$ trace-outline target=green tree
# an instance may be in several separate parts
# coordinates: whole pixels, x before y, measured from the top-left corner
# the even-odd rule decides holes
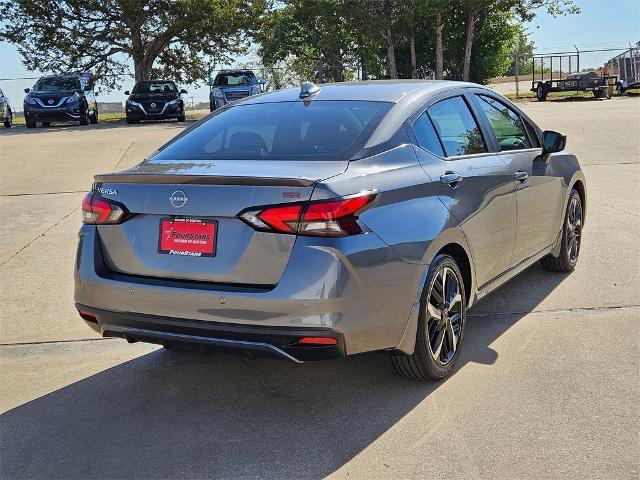
[[[522,21],[531,21],[535,16],[538,9],[546,9],[547,13],[553,16],[568,14],[576,14],[580,12],[579,7],[574,4],[572,0],[458,0],[465,12],[465,38],[463,60],[462,79],[466,81],[470,79],[471,60],[476,22],[479,15],[486,15],[490,12],[504,12],[514,14]]]
[[[90,70],[109,88],[118,85],[117,76],[127,73],[129,58],[133,61],[136,82],[155,76],[167,76],[181,82],[205,78],[210,57],[223,61],[247,48],[247,37],[259,27],[270,0],[0,0],[0,10],[3,20],[0,30],[0,39],[15,44],[27,68],[45,71]]]
[[[285,60],[304,78],[315,78],[320,81],[341,81],[345,79],[344,64],[356,63],[357,59],[353,33],[345,27],[347,18],[346,7],[344,0],[287,0],[283,6],[272,11],[264,21],[262,31],[257,37],[260,44],[260,55],[266,64],[272,65]]]

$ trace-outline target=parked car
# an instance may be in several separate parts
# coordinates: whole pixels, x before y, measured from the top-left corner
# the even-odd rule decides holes
[[[98,124],[98,108],[92,84],[91,78],[85,74],[61,74],[41,77],[36,83],[32,89],[25,89],[24,110],[25,121],[28,128],[36,128],[37,122],[41,122],[42,126],[47,127],[56,122],[78,121],[80,125]]]
[[[13,114],[9,99],[9,98],[5,96],[0,88],[0,121],[4,124],[5,128],[9,128],[12,126],[13,118]]]
[[[126,101],[126,119],[127,123],[137,123],[142,120],[153,120],[170,119],[174,118],[179,122],[185,121],[185,113],[184,102],[181,95],[188,92],[183,89],[178,89],[174,81],[162,80],[154,80],[152,81],[143,81],[137,82],[131,92],[125,91],[125,95],[130,95]]]
[[[578,261],[585,215],[586,181],[575,156],[565,151],[565,135],[542,130],[514,104],[486,87],[462,82],[405,80],[346,83],[282,90],[232,103],[177,136],[141,164],[121,172],[96,175],[93,189],[85,196],[75,271],[75,306],[88,325],[104,336],[159,344],[269,354],[294,362],[339,357],[375,350],[388,351],[399,374],[422,380],[440,379],[450,374],[463,346],[467,309],[537,261],[552,272],[571,272]]]
[[[258,80],[253,71],[244,69],[240,70],[224,70],[217,74],[213,82],[209,83],[210,87],[210,111],[214,111],[230,102],[243,98],[262,93],[263,85],[267,84],[265,80]]]

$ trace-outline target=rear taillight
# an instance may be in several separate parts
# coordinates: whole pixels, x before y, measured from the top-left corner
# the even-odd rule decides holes
[[[363,231],[357,221],[357,215],[374,200],[376,194],[368,193],[343,198],[273,206],[242,212],[240,216],[244,221],[257,230],[293,234],[316,236],[337,237],[359,234]]]
[[[118,203],[98,196],[90,191],[84,198],[82,202],[82,222],[85,224],[114,224],[121,223],[127,214],[126,209]]]

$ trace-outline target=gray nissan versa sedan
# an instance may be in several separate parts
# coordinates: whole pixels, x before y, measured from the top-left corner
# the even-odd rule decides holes
[[[578,259],[585,216],[585,179],[575,156],[564,151],[566,137],[554,131],[542,132],[525,113],[493,91],[474,84],[443,81],[377,81],[304,86],[246,98],[217,110],[177,136],[137,166],[122,172],[97,175],[92,189],[83,202],[75,275],[75,304],[82,318],[101,335],[172,346],[269,354],[295,362],[336,357],[377,350],[387,350],[398,373],[417,380],[440,379],[451,373],[463,343],[467,308],[540,259],[548,271],[571,272]]]

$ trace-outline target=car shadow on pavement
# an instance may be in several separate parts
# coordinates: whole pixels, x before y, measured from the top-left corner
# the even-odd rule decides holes
[[[377,353],[359,355],[340,360],[295,365],[276,360],[262,359],[249,362],[240,357],[224,355],[205,355],[195,352],[167,351],[160,349],[87,378],[15,408],[0,416],[1,446],[0,477],[5,478],[56,478],[75,479],[100,478],[321,478],[335,471],[381,436],[441,386],[443,382],[428,384],[405,380],[394,373],[385,354]],[[542,281],[538,266],[534,267],[509,286],[508,297],[527,300],[511,307],[517,314],[502,313],[495,315],[473,315],[469,317],[464,348],[458,369],[471,362],[493,364],[498,356],[489,346],[544,299],[567,276],[546,274]],[[492,299],[487,299],[484,309],[491,308]]]

